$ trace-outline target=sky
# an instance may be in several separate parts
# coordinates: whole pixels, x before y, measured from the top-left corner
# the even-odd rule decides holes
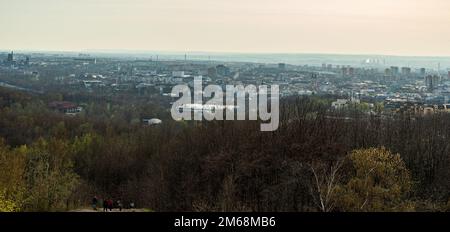
[[[0,49],[13,50],[81,51],[98,50],[163,51],[201,51],[255,53],[317,53],[340,54],[370,54],[424,56],[450,56],[450,0],[444,0],[13,0],[0,0]]]

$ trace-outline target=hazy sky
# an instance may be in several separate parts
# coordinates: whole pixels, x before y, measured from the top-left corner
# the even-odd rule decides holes
[[[444,0],[0,0],[0,49],[63,50],[73,51],[91,49],[174,51],[277,52],[306,53],[396,54],[401,55],[443,55],[450,56],[450,0]]]

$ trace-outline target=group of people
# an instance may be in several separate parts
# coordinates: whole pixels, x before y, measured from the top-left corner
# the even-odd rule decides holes
[[[102,202],[103,212],[111,211],[115,208],[118,208],[120,212],[123,208],[123,204],[121,200],[119,199],[115,202],[110,198],[106,198],[108,199],[103,199]],[[92,200],[92,206],[93,210],[97,211],[97,206],[101,204],[99,204],[99,200],[95,195]],[[128,206],[130,209],[134,209],[135,205],[134,206],[134,202],[130,202]]]
[[[103,200],[103,211],[106,212],[109,210],[110,211],[112,211],[113,207],[114,209],[113,204],[113,200],[111,199],[107,199]],[[120,206],[120,211],[122,210]],[[120,202],[119,200],[118,202]]]

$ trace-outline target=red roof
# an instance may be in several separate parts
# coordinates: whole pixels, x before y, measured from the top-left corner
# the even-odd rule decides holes
[[[49,107],[59,109],[67,109],[76,108],[77,106],[77,105],[71,102],[63,101],[56,101],[49,103]]]

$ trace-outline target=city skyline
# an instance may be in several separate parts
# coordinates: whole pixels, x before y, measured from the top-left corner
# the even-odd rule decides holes
[[[114,0],[72,1],[43,0],[38,2],[22,0],[11,2],[1,0],[0,5],[0,25],[5,32],[0,39],[0,48],[6,50],[63,51],[94,51],[98,50],[127,51],[212,52],[235,53],[275,53],[322,54],[369,54],[411,56],[450,56],[450,31],[448,27],[450,20],[446,13],[450,7],[450,2],[443,0],[433,0],[429,1],[417,0],[408,1],[404,0],[393,1],[345,0],[341,1],[321,0],[313,2],[286,0],[281,2],[270,0],[262,1],[250,0],[243,3],[234,1],[201,1],[189,2],[184,0],[148,1],[137,0],[127,1]]]

